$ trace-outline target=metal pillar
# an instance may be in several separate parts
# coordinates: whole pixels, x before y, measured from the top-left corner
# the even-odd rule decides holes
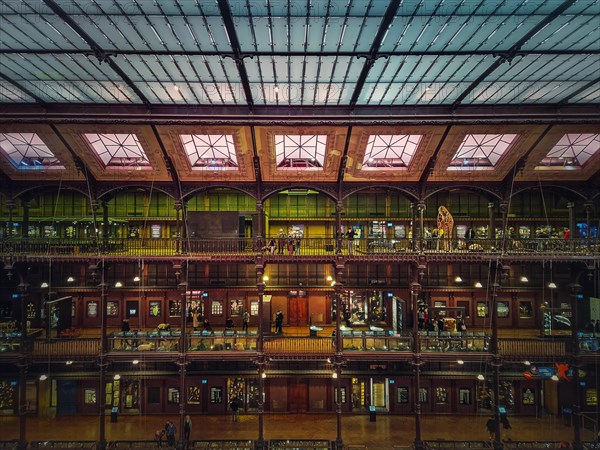
[[[424,251],[426,247],[426,243],[424,240],[425,235],[424,234],[424,212],[426,208],[426,205],[424,201],[419,201],[417,204],[417,209],[419,217],[419,239],[420,239],[418,248],[420,252]],[[414,233],[413,238],[414,240]]]
[[[180,379],[179,412],[180,419],[179,426],[181,440],[186,449],[188,444],[187,442],[183,442],[186,411],[186,399],[187,395],[185,379],[186,375],[186,336],[187,314],[187,287],[188,289],[187,278],[180,272],[181,268],[180,266],[177,272],[177,278],[183,280],[178,284],[181,300],[181,313],[180,328],[181,332],[179,340],[179,353],[178,362]]]
[[[18,450],[27,450],[26,430],[27,416],[26,383],[26,377],[28,365],[26,357],[28,341],[27,314],[26,303],[29,295],[28,292],[29,285],[23,281],[18,286],[18,291],[20,294],[20,307],[21,325],[20,330],[21,334],[20,338],[21,358],[19,365],[19,432]]]
[[[341,217],[343,209],[343,201],[337,201],[336,206],[336,220],[335,225],[336,229],[335,233],[336,239],[336,254],[341,256],[342,252],[343,242],[343,237],[341,221]]]
[[[99,286],[101,295],[100,303],[101,325],[101,348],[99,360],[100,375],[99,378],[100,405],[99,418],[99,441],[97,445],[98,450],[105,450],[107,446],[106,437],[106,376],[107,368],[106,355],[108,350],[107,331],[107,307],[108,287],[105,281],[105,270],[104,263],[102,263],[102,269],[101,282]]]
[[[176,213],[176,237],[177,235],[176,244],[176,254],[180,254],[182,251],[182,245],[181,218],[180,214],[182,209],[182,201],[175,201],[174,206]]]
[[[265,389],[264,385],[266,360],[264,356],[263,349],[264,332],[263,321],[264,309],[263,298],[266,285],[263,279],[263,266],[257,266],[257,288],[259,300],[259,313],[258,334],[257,347],[258,359],[257,361],[258,367],[258,436],[256,442],[256,450],[261,450],[267,448],[264,439],[264,411]]]
[[[344,444],[342,434],[342,414],[341,391],[341,379],[342,353],[343,342],[340,329],[342,309],[341,301],[343,286],[342,280],[344,268],[343,264],[336,266],[336,275],[334,289],[334,293],[336,300],[336,319],[335,356],[334,365],[335,369],[337,396],[336,399],[336,436],[335,447],[337,450],[341,450],[344,448]]]
[[[495,425],[493,447],[496,450],[503,450],[503,445],[501,438],[501,429],[499,405],[500,389],[500,374],[501,358],[498,351],[498,334],[497,311],[497,297],[500,286],[497,278],[501,276],[500,271],[501,269],[497,267],[495,276],[491,292],[491,303],[490,307],[492,334],[490,342],[490,351],[492,356],[493,386],[494,399],[493,410]]]
[[[415,374],[414,377],[413,402],[415,418],[415,429],[414,450],[423,450],[425,447],[421,434],[421,408],[419,399],[420,385],[420,369],[422,363],[420,356],[420,348],[418,322],[418,298],[421,291],[421,285],[418,281],[418,273],[416,270],[413,276],[413,281],[410,286],[411,297],[411,301],[413,312],[412,349],[413,360],[411,363],[413,366]]]
[[[581,367],[580,354],[580,346],[578,328],[578,295],[582,290],[582,286],[577,283],[569,284],[569,288],[571,303],[572,318],[571,331],[571,336],[573,348],[572,356],[573,360],[572,369],[573,367],[573,380],[575,391],[575,401],[573,405],[573,441],[572,446],[573,450],[583,450],[583,446],[581,440],[581,391],[579,373]]]

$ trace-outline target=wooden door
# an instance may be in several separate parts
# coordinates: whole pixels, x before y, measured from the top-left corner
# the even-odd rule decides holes
[[[288,384],[288,408],[289,412],[296,413],[307,412],[308,408],[308,379],[304,378],[290,378]]]
[[[293,297],[289,298],[288,305],[288,312],[289,316],[288,320],[288,324],[292,326],[308,326],[308,299],[305,297]]]

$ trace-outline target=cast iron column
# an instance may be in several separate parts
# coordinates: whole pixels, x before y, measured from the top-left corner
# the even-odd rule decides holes
[[[20,294],[20,313],[21,319],[20,334],[20,345],[19,380],[19,435],[18,450],[27,450],[26,429],[27,412],[26,387],[27,361],[26,357],[28,350],[27,307],[26,309],[26,303],[29,295],[28,292],[29,285],[23,281],[18,285],[18,291]]]
[[[178,284],[181,300],[181,316],[180,325],[179,350],[178,361],[180,380],[179,410],[180,420],[179,427],[181,440],[186,449],[189,444],[187,442],[183,442],[186,410],[186,401],[187,395],[185,379],[186,373],[186,344],[187,306],[187,292],[188,288],[187,279],[180,270],[182,270],[180,266],[177,273],[177,278],[182,280]]]
[[[572,349],[573,366],[573,380],[575,391],[575,401],[573,407],[573,441],[572,446],[573,450],[582,450],[583,446],[581,440],[581,393],[579,373],[581,367],[580,354],[580,349],[578,319],[578,295],[582,290],[582,286],[577,283],[569,284],[569,289],[571,301],[572,320],[571,329],[571,334],[573,350]]]
[[[499,405],[500,387],[500,373],[501,359],[498,350],[498,334],[497,311],[497,297],[500,286],[497,278],[502,275],[500,273],[501,268],[496,268],[496,275],[492,284],[490,309],[492,333],[490,343],[490,349],[492,360],[491,364],[493,371],[493,392],[494,396],[493,411],[495,423],[493,448],[496,450],[503,450],[503,445],[501,438],[501,430]]]
[[[341,377],[342,355],[342,351],[343,343],[340,329],[342,312],[341,301],[343,285],[341,281],[343,276],[344,265],[339,263],[336,267],[336,273],[334,289],[334,293],[336,300],[336,332],[335,345],[336,343],[334,362],[336,381],[337,396],[336,399],[336,449],[340,450],[344,448],[344,445],[342,435],[342,414],[341,391]]]
[[[28,200],[22,200],[23,214],[21,237],[24,239],[28,239],[29,235],[29,228],[30,208],[30,204]]]
[[[417,204],[417,209],[419,216],[419,224],[418,229],[419,227],[419,246],[418,251],[423,252],[426,247],[426,243],[424,240],[425,235],[424,234],[424,213],[426,205],[424,201],[419,201]],[[413,234],[413,240],[415,237],[413,232]]]
[[[182,245],[181,220],[180,213],[182,209],[182,201],[174,201],[174,208],[176,212],[176,254],[180,254],[182,251]]]
[[[99,434],[98,450],[105,450],[107,446],[106,437],[106,425],[105,421],[106,405],[106,374],[107,368],[106,355],[108,350],[107,333],[107,318],[106,309],[107,307],[108,287],[105,280],[105,271],[104,262],[102,262],[101,282],[99,286],[101,295],[100,302],[101,326],[101,347],[99,360],[100,374],[99,379],[100,387],[99,391],[100,393]]]
[[[263,298],[266,285],[263,279],[263,266],[257,266],[257,289],[259,300],[259,312],[258,335],[257,345],[258,361],[258,419],[258,437],[256,443],[256,449],[261,450],[265,448],[264,433],[264,407],[265,391],[264,380],[266,360],[263,351],[264,328],[263,323],[264,307],[263,302]]]
[[[487,238],[489,241],[489,245],[492,246],[493,241],[495,237],[495,233],[494,231],[495,227],[494,208],[494,202],[489,202],[488,205],[488,217],[489,221],[488,226],[488,234]]]
[[[342,255],[343,237],[342,230],[341,217],[343,209],[343,201],[337,201],[336,206],[336,223],[335,225],[336,229],[335,233],[336,239],[336,255]]]
[[[16,208],[16,202],[12,199],[6,200],[6,204],[8,211],[7,231],[6,236],[7,238],[11,238],[13,235],[13,229],[14,225],[13,220],[13,215],[14,211]],[[588,229],[589,231],[589,227],[588,225]]]
[[[411,292],[411,300],[413,316],[412,345],[412,355],[413,359],[412,363],[415,373],[414,380],[413,401],[415,416],[415,431],[414,450],[422,450],[425,448],[421,435],[421,409],[419,396],[420,388],[420,367],[422,363],[420,356],[420,348],[418,322],[418,299],[421,289],[421,285],[418,281],[418,268],[413,275],[413,281],[410,286]]]

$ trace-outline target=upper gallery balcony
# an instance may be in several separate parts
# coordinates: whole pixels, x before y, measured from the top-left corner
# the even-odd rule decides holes
[[[594,258],[600,256],[600,239],[582,239],[535,238],[527,239],[474,239],[468,241],[464,239],[364,239],[304,238],[285,248],[278,248],[274,240],[259,238],[186,239],[172,238],[129,238],[101,240],[90,239],[34,238],[11,238],[0,241],[0,253],[4,255],[62,258],[76,258],[102,256],[117,258],[169,258],[178,257],[213,258],[239,260],[250,260],[260,256],[267,260],[284,261],[294,258],[315,259],[343,255],[349,259],[402,259],[419,255],[438,255],[445,258],[478,259],[489,256],[508,255],[512,258],[537,259],[580,257]]]
[[[301,336],[267,335],[263,337],[263,354],[274,359],[327,359],[341,352],[347,360],[371,358],[407,361],[412,355],[413,335],[398,335],[382,332],[353,330],[343,332],[341,338],[342,348],[338,351],[336,337],[322,333]],[[93,361],[101,354],[101,336],[58,338],[29,337],[24,340],[15,335],[3,335],[0,339],[0,356],[3,361],[17,360],[22,355],[27,355],[34,361],[60,361],[64,360]],[[246,360],[256,357],[259,341],[256,331],[242,332],[215,332],[187,332],[183,340],[187,359],[224,358]],[[142,356],[147,360],[175,359],[180,355],[181,334],[175,330],[169,333],[143,332],[116,332],[107,336],[107,356],[116,360]],[[440,361],[452,359],[477,360],[491,355],[489,334],[478,331],[458,333],[447,333],[419,332],[418,352],[421,358]],[[557,339],[500,337],[498,341],[498,352],[504,360],[520,360],[524,359],[543,360],[567,356],[573,351],[570,339]],[[585,336],[580,345],[581,357],[598,355],[600,336]]]

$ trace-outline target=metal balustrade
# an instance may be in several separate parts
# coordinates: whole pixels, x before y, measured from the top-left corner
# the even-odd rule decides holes
[[[291,337],[269,336],[264,338],[263,349],[265,354],[270,355],[333,355],[335,352],[335,337]]]
[[[185,238],[127,238],[103,240],[87,239],[41,238],[30,238],[26,239],[11,237],[0,241],[1,254],[43,256],[83,256],[106,255],[139,257],[148,256],[164,256],[187,255],[191,256],[261,254],[274,257],[291,256],[324,256],[336,254],[338,241],[334,238],[301,238],[299,248],[285,249],[282,254],[278,254],[278,248],[269,246],[270,238],[215,238],[211,239]],[[463,239],[378,239],[364,238],[350,241],[343,240],[340,250],[342,254],[356,257],[385,254],[390,255],[407,253],[411,254],[432,253],[473,254],[507,254],[521,256],[536,254],[547,255],[600,256],[600,239],[572,239],[542,238],[520,239],[476,239],[467,241]]]
[[[33,340],[32,351],[32,357],[35,359],[45,359],[52,360],[59,359],[63,356],[73,357],[75,359],[85,357],[94,357],[100,354],[101,346],[101,342],[99,338],[57,338],[48,340],[44,339],[37,339]]]
[[[566,345],[566,341],[560,341],[541,339],[529,339],[507,338],[498,338],[498,345],[499,353],[505,356],[536,356],[553,357],[551,356],[561,357],[567,355]]]
[[[343,351],[378,351],[401,352],[410,352],[412,347],[412,336],[402,336],[396,335],[390,336],[383,333],[366,332],[354,331],[345,331],[342,333],[343,341]]]
[[[489,337],[485,333],[477,332],[420,332],[420,352],[487,352],[489,349]]]
[[[36,360],[89,359],[99,355],[101,350],[101,339],[97,337],[76,337],[72,338],[53,338],[48,340],[43,338],[27,339],[27,352]],[[178,331],[172,333],[144,332],[114,333],[107,337],[109,354],[130,353],[156,353],[179,352],[180,338]],[[258,336],[255,331],[249,333],[220,331],[205,333],[194,331],[186,334],[185,340],[186,352],[256,352]],[[419,332],[420,353],[429,354],[456,352],[489,352],[489,336],[481,332],[452,333],[448,332]],[[267,335],[264,339],[263,349],[266,355],[324,355],[329,356],[335,352],[336,338],[332,336],[301,336]],[[395,353],[410,353],[412,349],[412,335],[393,335],[355,330],[350,332],[346,331],[342,332],[342,351],[348,353],[374,351]],[[505,358],[538,357],[563,357],[567,355],[570,341],[565,340],[498,338],[499,353]],[[20,345],[0,353],[17,354],[21,351]]]

